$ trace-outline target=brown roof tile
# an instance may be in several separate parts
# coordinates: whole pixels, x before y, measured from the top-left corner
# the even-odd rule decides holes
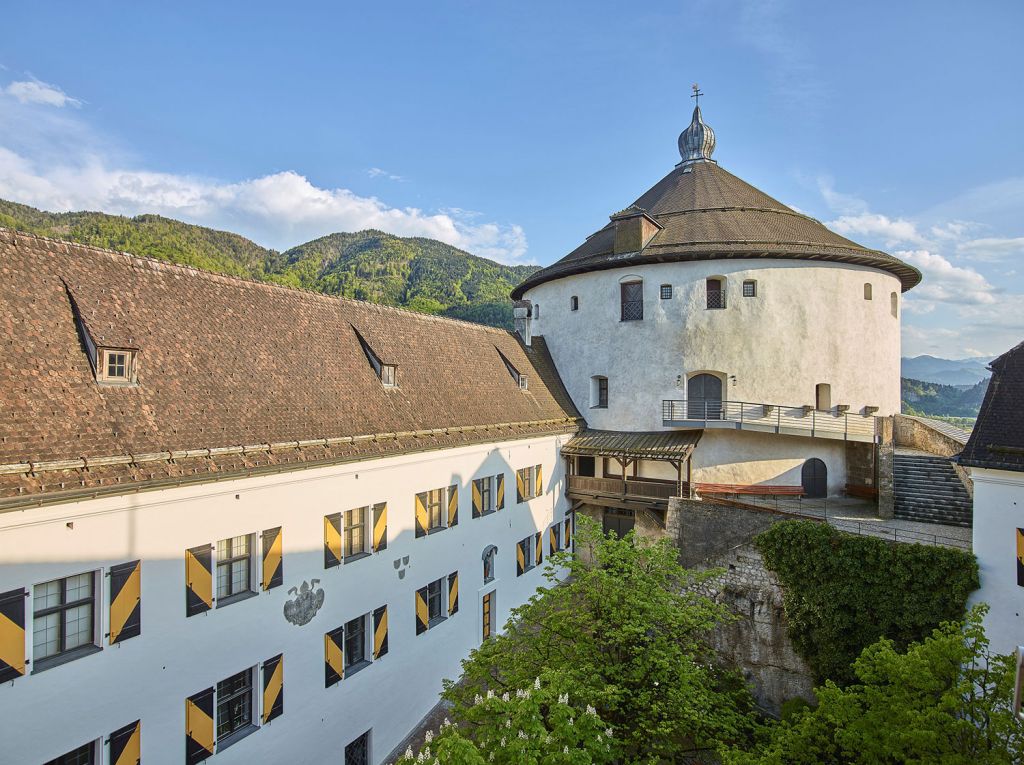
[[[165,479],[218,470],[240,470],[349,459],[369,454],[388,454],[572,429],[575,415],[543,349],[525,350],[512,333],[484,326],[203,272],[195,269],[0,229],[0,498]],[[2,473],[4,464],[72,460],[397,433],[371,442],[285,448],[197,458],[201,467],[177,460],[147,461],[64,472]],[[72,296],[89,328],[106,345],[138,347],[138,386],[122,387],[97,384],[75,322]],[[367,361],[352,327],[356,328],[386,363],[398,364],[398,388],[384,389]],[[530,377],[529,391],[521,392],[502,362],[497,349]],[[436,430],[432,436],[400,434]]]
[[[883,252],[866,248],[831,231],[816,220],[791,209],[712,162],[701,162],[676,168],[630,206],[644,209],[662,228],[640,252],[631,255],[613,254],[614,222],[608,224],[561,260],[533,274],[513,291],[513,298],[519,299],[526,290],[541,283],[573,274],[645,263],[761,257],[781,259],[817,259],[871,266],[894,274],[901,280],[904,292],[919,283],[921,275],[916,269]]]

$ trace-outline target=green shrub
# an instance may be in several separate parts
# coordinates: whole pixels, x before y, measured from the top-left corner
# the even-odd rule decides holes
[[[809,663],[819,683],[829,678],[841,685],[852,681],[852,665],[863,649],[885,636],[900,649],[924,639],[942,622],[962,619],[969,594],[979,586],[977,563],[970,553],[941,547],[897,543],[842,533],[827,525],[808,521],[787,521],[775,525],[755,539],[768,568],[777,574],[784,591],[784,603],[793,645]]]

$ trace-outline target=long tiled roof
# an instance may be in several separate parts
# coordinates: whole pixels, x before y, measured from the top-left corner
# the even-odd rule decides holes
[[[831,231],[816,220],[791,209],[710,161],[680,165],[634,202],[632,206],[643,210],[663,227],[641,251],[625,254],[614,254],[614,221],[596,232],[570,254],[548,267],[534,273],[512,292],[517,300],[530,288],[545,282],[574,274],[647,263],[745,258],[820,260],[864,265],[892,273],[899,278],[904,292],[919,283],[922,276],[917,269],[884,252],[866,248]]]
[[[219,476],[258,472],[575,430],[577,417],[543,345],[527,349],[508,331],[230,277],[110,251],[0,229],[0,507],[86,492],[103,493]],[[75,319],[76,311],[98,345],[138,348],[138,385],[125,387],[97,384]],[[398,365],[398,388],[385,389],[367,361],[356,330],[385,363]],[[500,355],[529,377],[528,391],[520,391]]]
[[[958,459],[961,464],[966,466],[1024,472],[1024,341],[1017,346],[996,359],[990,364],[992,375],[975,426],[965,447]]]

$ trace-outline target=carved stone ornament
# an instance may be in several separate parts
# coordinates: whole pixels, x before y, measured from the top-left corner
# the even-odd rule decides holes
[[[310,622],[322,606],[325,599],[325,594],[323,588],[316,588],[320,580],[314,578],[312,582],[304,581],[298,588],[294,587],[290,588],[288,592],[296,596],[285,602],[283,610],[286,620],[294,625],[301,626]]]

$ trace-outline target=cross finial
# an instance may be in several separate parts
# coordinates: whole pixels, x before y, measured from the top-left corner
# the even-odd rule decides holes
[[[700,106],[699,105],[699,97],[703,95],[699,88],[699,86],[696,82],[692,86],[693,93],[690,97],[696,99],[696,105]]]

